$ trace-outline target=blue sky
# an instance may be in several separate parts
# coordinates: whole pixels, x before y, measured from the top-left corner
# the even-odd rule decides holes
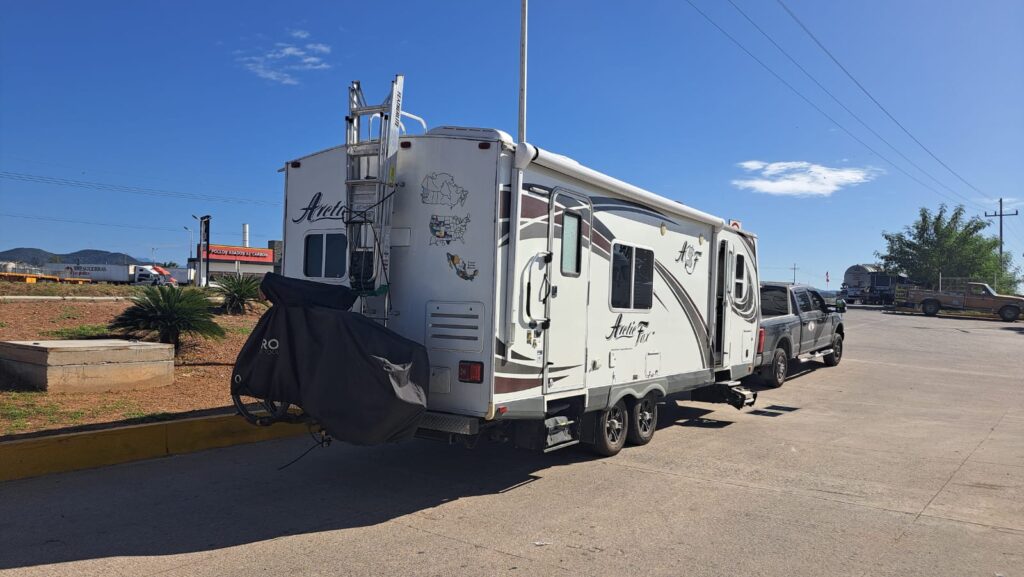
[[[381,99],[394,73],[406,74],[405,108],[436,124],[492,126],[516,133],[518,1],[391,2],[386,12],[370,2],[225,3],[195,2],[7,2],[0,26],[0,168],[5,173],[274,202],[282,197],[283,179],[276,171],[287,159],[342,143],[347,83],[360,78],[371,100]],[[760,236],[763,278],[787,279],[795,262],[799,280],[822,286],[829,270],[836,288],[846,266],[873,260],[884,230],[897,230],[915,218],[918,208],[950,201],[901,173],[832,124],[728,40],[686,2],[532,2],[528,141],[717,216],[738,219]],[[956,1],[787,1],[788,5],[875,97],[926,146],[977,188],[977,192],[945,170],[878,110],[774,1],[733,1],[861,119],[940,183],[919,172],[852,118],[774,48],[727,0],[692,0],[705,13],[797,89],[873,148],[954,201],[967,203],[970,215],[996,209],[992,197],[1024,198],[1019,178],[1024,142],[1024,5],[1016,0]],[[0,213],[147,227],[120,228],[0,216],[0,249],[31,245],[57,252],[94,247],[183,262],[193,214],[212,213],[214,242],[239,243],[241,222],[251,223],[256,246],[281,235],[279,207],[146,195],[0,178]],[[1024,240],[1024,215],[1006,220],[1006,246],[1020,263]]]

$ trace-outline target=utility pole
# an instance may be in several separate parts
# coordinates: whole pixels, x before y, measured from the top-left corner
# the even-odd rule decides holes
[[[985,216],[990,218],[995,217],[999,217],[999,247],[1000,267],[1002,266],[1003,248],[1003,218],[1009,216],[1016,216],[1020,213],[1015,209],[1012,213],[1008,213],[1003,210],[1003,199],[1002,196],[999,200],[999,212],[990,214],[986,211]]]
[[[796,284],[796,271],[799,270],[796,263],[795,262],[791,268],[793,272],[793,284]]]

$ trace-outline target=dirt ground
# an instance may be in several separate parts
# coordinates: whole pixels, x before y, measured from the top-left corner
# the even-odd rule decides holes
[[[59,283],[36,283],[6,282],[0,281],[0,295],[7,296],[131,296],[138,292],[139,286],[117,285],[102,283],[93,283],[82,285],[78,285]]]
[[[229,386],[230,374],[236,356],[264,309],[258,306],[257,311],[241,315],[216,315],[215,319],[226,331],[226,336],[218,341],[186,337],[176,363],[174,385],[155,389],[105,393],[53,393],[4,390],[4,383],[0,382],[0,437],[46,430],[128,420],[141,421],[170,418],[175,414],[230,406]],[[0,302],[0,340],[24,340],[72,338],[79,334],[98,336],[104,326],[132,303],[125,301],[112,302]]]

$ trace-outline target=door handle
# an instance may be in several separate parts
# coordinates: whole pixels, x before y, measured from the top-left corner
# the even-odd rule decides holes
[[[526,317],[529,319],[531,328],[535,328],[538,324],[544,329],[548,328],[550,322],[548,318],[544,317],[533,317],[531,304],[533,300],[533,272],[537,261],[544,263],[550,263],[551,257],[551,252],[544,251],[536,254],[532,257],[528,263],[526,294]],[[541,284],[548,284],[548,290],[550,293],[550,286],[546,272],[545,274]],[[547,294],[541,300],[547,300]]]

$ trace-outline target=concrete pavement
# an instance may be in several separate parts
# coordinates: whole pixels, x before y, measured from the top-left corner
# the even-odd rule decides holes
[[[315,451],[284,471],[275,470],[310,446],[310,439],[290,439],[0,484],[0,575],[500,575],[573,574],[602,575],[1019,576],[1024,568],[1024,324],[890,315],[868,310],[849,311],[845,359],[834,369],[810,361],[780,389],[761,391],[756,411],[689,402],[662,407],[659,431],[649,446],[629,448],[610,460],[571,450],[542,455],[486,444],[472,450],[419,441],[374,449],[336,445]]]

